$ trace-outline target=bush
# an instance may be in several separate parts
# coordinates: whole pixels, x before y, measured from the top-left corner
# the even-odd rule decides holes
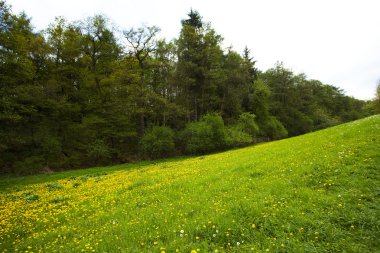
[[[165,157],[174,151],[174,134],[172,129],[168,127],[162,126],[154,126],[146,131],[145,135],[144,135],[139,144],[142,153],[150,158],[154,158]]]
[[[225,133],[224,122],[221,116],[217,114],[213,113],[214,114],[207,114],[202,117],[201,121],[205,122],[211,129],[211,137],[212,141],[216,148],[221,147],[225,144]]]
[[[238,127],[230,127],[228,128],[227,128],[225,134],[226,132],[226,146],[229,147],[241,147],[246,146],[252,143],[253,141],[253,137],[247,133],[243,131]]]
[[[239,117],[239,119],[238,123],[242,130],[246,133],[253,137],[255,137],[259,132],[259,127],[255,121],[256,116],[255,115],[251,113],[245,112],[246,113],[242,113]]]
[[[93,142],[93,143],[89,145],[87,149],[88,155],[89,158],[96,163],[103,163],[111,157],[111,151],[107,144],[103,141],[98,139]]]
[[[186,152],[194,154],[197,153],[206,153],[215,150],[223,148],[225,145],[225,133],[224,124],[223,120],[220,115],[214,114],[208,114],[201,118],[201,122],[194,122],[187,125],[185,129],[182,137],[184,142],[186,143],[185,148]]]
[[[204,122],[194,122],[187,125],[183,135],[183,140],[186,144],[185,145],[185,151],[188,153],[193,153],[191,154],[200,153],[205,153],[209,151],[214,149],[215,147],[212,140],[212,131],[211,127]]]
[[[15,162],[14,168],[13,172],[20,175],[26,175],[35,174],[41,171],[43,167],[47,166],[46,165],[46,160],[41,156],[36,156],[38,155],[34,156],[30,156],[20,161]]]
[[[262,129],[264,135],[267,136],[273,140],[280,139],[287,137],[288,133],[288,132],[286,129],[282,124],[276,117],[272,116],[270,116],[264,125],[264,129]]]

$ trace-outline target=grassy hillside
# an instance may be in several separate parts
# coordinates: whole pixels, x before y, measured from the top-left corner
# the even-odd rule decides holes
[[[0,179],[0,248],[2,252],[182,252],[380,252],[380,202],[380,116],[376,116],[321,131],[293,138],[211,155],[105,168],[100,168],[29,177]]]

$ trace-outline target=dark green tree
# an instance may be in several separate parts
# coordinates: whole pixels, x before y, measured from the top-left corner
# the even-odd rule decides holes
[[[182,27],[179,38],[176,42],[178,60],[176,77],[182,88],[181,94],[184,107],[188,110],[188,121],[192,120],[197,121],[203,114],[211,111],[217,107],[217,82],[221,68],[221,62],[223,55],[220,45],[222,38],[208,25],[203,23],[201,17],[198,12],[192,10],[188,15],[190,17],[182,21]]]
[[[138,128],[139,137],[142,137],[145,131],[146,119],[146,114],[149,109],[149,97],[156,97],[149,84],[149,75],[152,69],[151,58],[153,53],[156,49],[157,44],[156,40],[156,36],[160,30],[159,28],[155,27],[146,27],[144,26],[137,29],[131,29],[124,32],[124,36],[128,42],[130,56],[134,58],[136,61],[138,68],[137,70],[139,78],[138,82],[132,85],[131,90],[135,99],[136,103],[138,118],[139,121]]]

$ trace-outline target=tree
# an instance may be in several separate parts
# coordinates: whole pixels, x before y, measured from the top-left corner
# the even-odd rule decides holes
[[[242,99],[248,92],[248,85],[246,81],[245,71],[243,67],[244,61],[241,56],[237,53],[231,50],[224,56],[223,63],[223,72],[222,81],[219,85],[218,89],[220,98],[220,112],[224,119],[228,122],[233,122],[242,112]]]
[[[203,23],[201,17],[198,12],[191,10],[188,19],[182,20],[182,27],[179,38],[176,43],[178,49],[177,54],[178,58],[177,71],[177,81],[181,84],[182,88],[181,94],[183,103],[188,112],[188,121],[192,120],[196,121],[204,114],[213,110],[217,107],[215,101],[217,98],[217,81],[221,68],[221,62],[223,55],[220,45],[222,39],[210,26]]]
[[[109,77],[112,72],[112,63],[118,59],[120,52],[120,48],[113,33],[109,27],[108,21],[106,17],[101,15],[97,15],[87,18],[85,21],[81,22],[80,27],[82,34],[82,43],[81,48],[88,60],[88,68],[92,75],[96,89],[96,93],[101,94],[101,82],[104,78]]]
[[[377,85],[375,100],[374,98],[374,109],[375,113],[380,113],[380,84]]]
[[[135,88],[137,111],[139,119],[139,136],[142,137],[144,133],[145,125],[145,114],[146,114],[148,98],[147,97],[151,92],[147,86],[147,82],[146,77],[151,67],[149,62],[151,55],[156,49],[156,36],[160,29],[154,26],[152,27],[147,27],[143,26],[136,30],[132,28],[129,30],[124,32],[124,35],[129,44],[129,54],[136,59],[138,66],[139,78],[139,82],[134,86]]]
[[[28,164],[33,161],[39,164],[31,167],[33,168],[44,165],[43,157],[39,151],[38,130],[42,115],[40,109],[43,99],[41,86],[38,79],[43,75],[41,65],[43,63],[44,51],[43,47],[44,43],[43,37],[38,33],[34,33],[30,24],[30,19],[23,13],[16,15],[12,14],[9,6],[4,2],[0,1],[0,43],[0,126],[0,150],[1,154],[0,159],[0,166],[7,170],[16,171],[15,164],[18,163],[20,168],[26,168],[23,164],[29,156]]]

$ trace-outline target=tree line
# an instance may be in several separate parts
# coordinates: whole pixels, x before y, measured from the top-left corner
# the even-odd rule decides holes
[[[14,14],[5,1],[0,1],[0,167],[2,173],[29,174],[44,171],[129,162],[141,159],[165,157],[186,154],[199,154],[302,134],[360,118],[371,114],[368,103],[345,95],[339,88],[313,80],[308,80],[304,74],[296,74],[279,63],[265,72],[258,70],[248,47],[241,54],[230,48],[224,50],[221,46],[223,39],[196,11],[191,10],[187,17],[181,21],[182,27],[178,38],[168,41],[158,38],[159,28],[145,26],[119,31],[113,28],[106,16],[96,15],[77,22],[68,22],[62,17],[57,18],[47,29],[38,32],[33,29],[30,19],[25,13]]]

